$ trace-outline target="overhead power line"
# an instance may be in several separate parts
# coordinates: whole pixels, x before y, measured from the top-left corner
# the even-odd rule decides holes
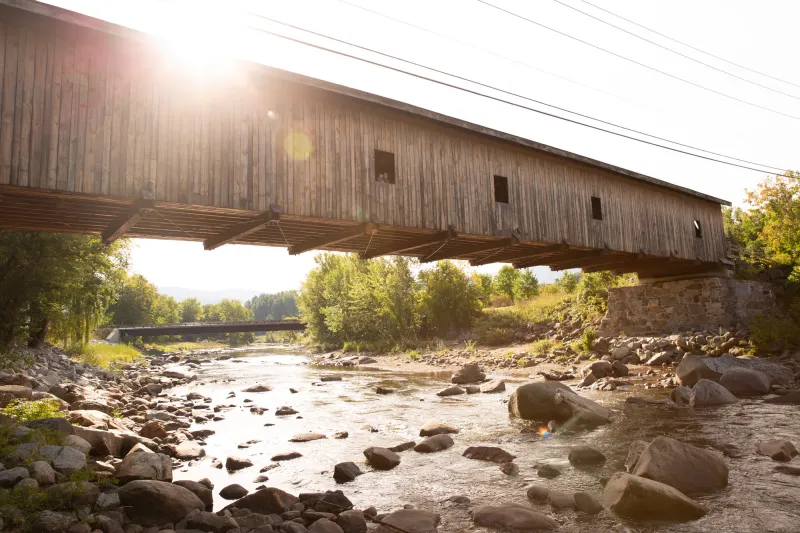
[[[760,109],[796,120],[800,120],[800,116],[797,116],[751,102],[711,88],[659,69],[615,52],[548,26],[504,8],[498,6],[484,0],[476,0],[487,6],[545,29],[608,54],[671,78],[693,86],[714,94]]]
[[[592,3],[586,0],[581,1],[595,8],[634,25],[644,29],[669,40],[677,43],[709,56],[734,66],[789,85],[800,88],[800,85],[765,73],[734,62],[679,40],[629,19],[615,13],[609,10]]]
[[[593,15],[559,0],[553,0],[554,2],[584,15],[599,22],[609,26],[646,42],[660,48],[716,71],[761,88],[792,98],[800,101],[800,97],[794,95],[748,79],[695,58],[649,39]]]
[[[701,152],[767,168],[784,171],[779,167],[775,167],[700,148],[641,131],[554,105],[468,78],[453,74],[412,61],[336,38],[325,35],[258,14],[247,12],[251,15],[262,18],[269,21],[319,36],[396,60],[465,81],[523,99],[580,117],[588,119],[627,131]],[[404,21],[399,20],[366,8],[361,8],[367,11],[402,23],[438,35],[437,33]],[[344,0],[338,1],[356,7],[362,7]]]
[[[568,118],[498,97],[392,66],[313,43],[294,37],[289,36],[251,25],[250,27],[265,34],[323,51],[351,59],[447,87],[533,112],[539,114],[613,135],[656,147],[706,160],[757,172],[775,175],[782,175],[786,170],[777,173],[714,158],[663,145]],[[300,30],[355,47],[364,49],[380,55],[387,55],[374,50],[357,45],[316,32],[297,27]],[[268,17],[247,11],[249,15],[273,21]],[[760,166],[777,169],[781,168],[765,165]],[[278,23],[291,27],[292,25],[278,21]],[[457,75],[445,74],[457,78]]]

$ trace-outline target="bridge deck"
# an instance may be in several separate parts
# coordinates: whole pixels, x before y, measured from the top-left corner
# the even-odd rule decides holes
[[[286,320],[284,321],[260,321],[225,323],[208,322],[158,325],[120,326],[116,328],[123,337],[148,337],[166,335],[217,334],[221,333],[250,332],[295,331],[305,331],[305,324],[297,320]]]

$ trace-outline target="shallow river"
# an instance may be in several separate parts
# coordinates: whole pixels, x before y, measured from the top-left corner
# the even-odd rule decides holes
[[[443,514],[439,532],[484,531],[471,525],[469,507],[444,501],[452,495],[469,496],[473,504],[528,503],[525,488],[535,483],[566,492],[588,491],[602,499],[600,479],[622,469],[631,441],[667,435],[696,445],[719,448],[734,444],[742,457],[728,459],[730,474],[728,489],[702,500],[711,510],[702,520],[681,524],[648,524],[625,522],[605,511],[591,518],[573,511],[552,512],[546,505],[532,504],[561,523],[560,531],[589,533],[625,531],[648,532],[751,532],[800,533],[800,478],[772,472],[776,462],[753,453],[757,442],[766,438],[785,437],[800,445],[800,412],[796,406],[767,405],[755,400],[720,408],[697,410],[624,404],[626,396],[658,398],[669,394],[663,389],[648,391],[636,377],[628,391],[582,393],[618,412],[614,423],[595,430],[571,435],[557,433],[548,437],[520,430],[539,426],[509,418],[505,401],[522,380],[509,380],[506,393],[438,398],[434,393],[448,384],[450,373],[418,374],[372,370],[334,370],[309,367],[305,356],[260,352],[237,354],[236,359],[203,364],[192,386],[172,390],[178,396],[193,391],[214,398],[211,405],[236,404],[235,408],[221,412],[226,419],[192,427],[214,429],[205,447],[208,456],[175,472],[175,479],[210,478],[215,485],[216,509],[227,503],[218,496],[219,489],[236,482],[253,491],[258,484],[253,481],[275,453],[294,450],[304,455],[267,472],[267,484],[294,494],[341,488],[359,509],[373,505],[381,512],[388,512],[408,503]],[[430,421],[441,421],[460,428],[453,448],[433,454],[401,452],[402,463],[390,472],[372,471],[366,464],[362,451],[369,446],[392,446],[419,438],[419,427]],[[497,445],[517,456],[518,476],[507,476],[493,463],[466,459],[460,455],[468,445]],[[609,460],[601,467],[577,470],[567,461],[568,447],[580,441],[600,449]],[[334,464],[353,460],[366,473],[350,483],[337,486],[332,477]],[[255,466],[233,473],[211,467],[211,456],[224,461],[227,456],[248,456]],[[562,469],[562,474],[552,481],[537,477],[535,464],[548,463]],[[304,443],[289,443],[291,436],[305,431],[327,434],[327,439]],[[273,391],[247,394],[240,391],[255,384],[269,384]],[[284,405],[293,407],[300,414],[278,418],[274,410]],[[376,386],[400,388],[400,393],[376,395]],[[321,375],[342,375],[342,381],[319,383]],[[347,439],[330,438],[338,430],[350,433]],[[250,413],[250,406],[268,408],[262,415]],[[260,441],[242,450],[237,446],[252,440]],[[232,390],[237,397],[226,398]]]

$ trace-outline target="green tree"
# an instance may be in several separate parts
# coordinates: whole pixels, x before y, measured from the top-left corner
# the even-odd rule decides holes
[[[480,289],[460,268],[450,261],[439,261],[434,268],[420,272],[419,277],[421,288],[418,298],[418,307],[420,315],[420,321],[424,334],[443,337],[447,335],[451,329],[468,328],[481,311],[480,294]]]
[[[196,298],[187,298],[180,303],[181,311],[181,322],[187,323],[203,321],[203,307],[200,301]]]
[[[565,271],[560,277],[555,280],[554,284],[559,291],[570,294],[575,292],[576,289],[581,276],[579,272],[575,272]]]
[[[216,304],[208,304],[203,307],[203,312],[207,321],[228,323],[237,322],[245,322],[254,320],[252,311],[243,305],[239,300],[224,299]],[[240,345],[250,343],[254,341],[254,333],[231,333],[225,335],[231,345]]]
[[[478,288],[480,290],[482,302],[487,303],[489,302],[494,293],[494,281],[492,275],[487,273],[482,273],[472,272],[472,278],[473,282]]]
[[[514,290],[514,295],[516,300],[521,300],[533,298],[535,296],[539,294],[539,285],[538,280],[532,270],[533,269],[523,269],[520,273],[515,283]]]
[[[497,273],[494,279],[494,288],[495,292],[506,296],[512,301],[515,299],[515,288],[517,285],[520,275],[519,271],[511,266],[505,264]]]
[[[127,241],[120,241],[110,246],[103,245],[99,238],[90,236],[10,231],[2,231],[0,235],[0,340],[0,348],[7,347],[26,341],[32,345],[41,344],[47,337],[66,345],[85,342],[94,327],[103,321],[107,306],[124,274],[128,259]]]
[[[160,294],[156,296],[153,309],[153,313],[156,324],[175,324],[181,322],[181,307],[174,297]]]
[[[153,324],[157,322],[156,305],[159,295],[157,288],[143,276],[138,274],[126,277],[120,287],[116,301],[109,307],[108,311],[113,325],[134,325]]]
[[[295,317],[299,314],[296,302],[297,291],[284,291],[271,294],[262,294],[257,296],[246,302],[245,306],[253,312],[255,319],[260,321],[267,320],[281,320],[287,317]]]

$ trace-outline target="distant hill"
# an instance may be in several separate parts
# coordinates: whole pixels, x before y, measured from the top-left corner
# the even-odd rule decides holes
[[[253,289],[235,289],[205,290],[191,289],[180,287],[158,287],[159,292],[166,295],[174,297],[178,301],[193,297],[198,299],[203,304],[213,304],[225,299],[232,299],[239,300],[243,303],[252,298],[263,293],[264,291]]]

